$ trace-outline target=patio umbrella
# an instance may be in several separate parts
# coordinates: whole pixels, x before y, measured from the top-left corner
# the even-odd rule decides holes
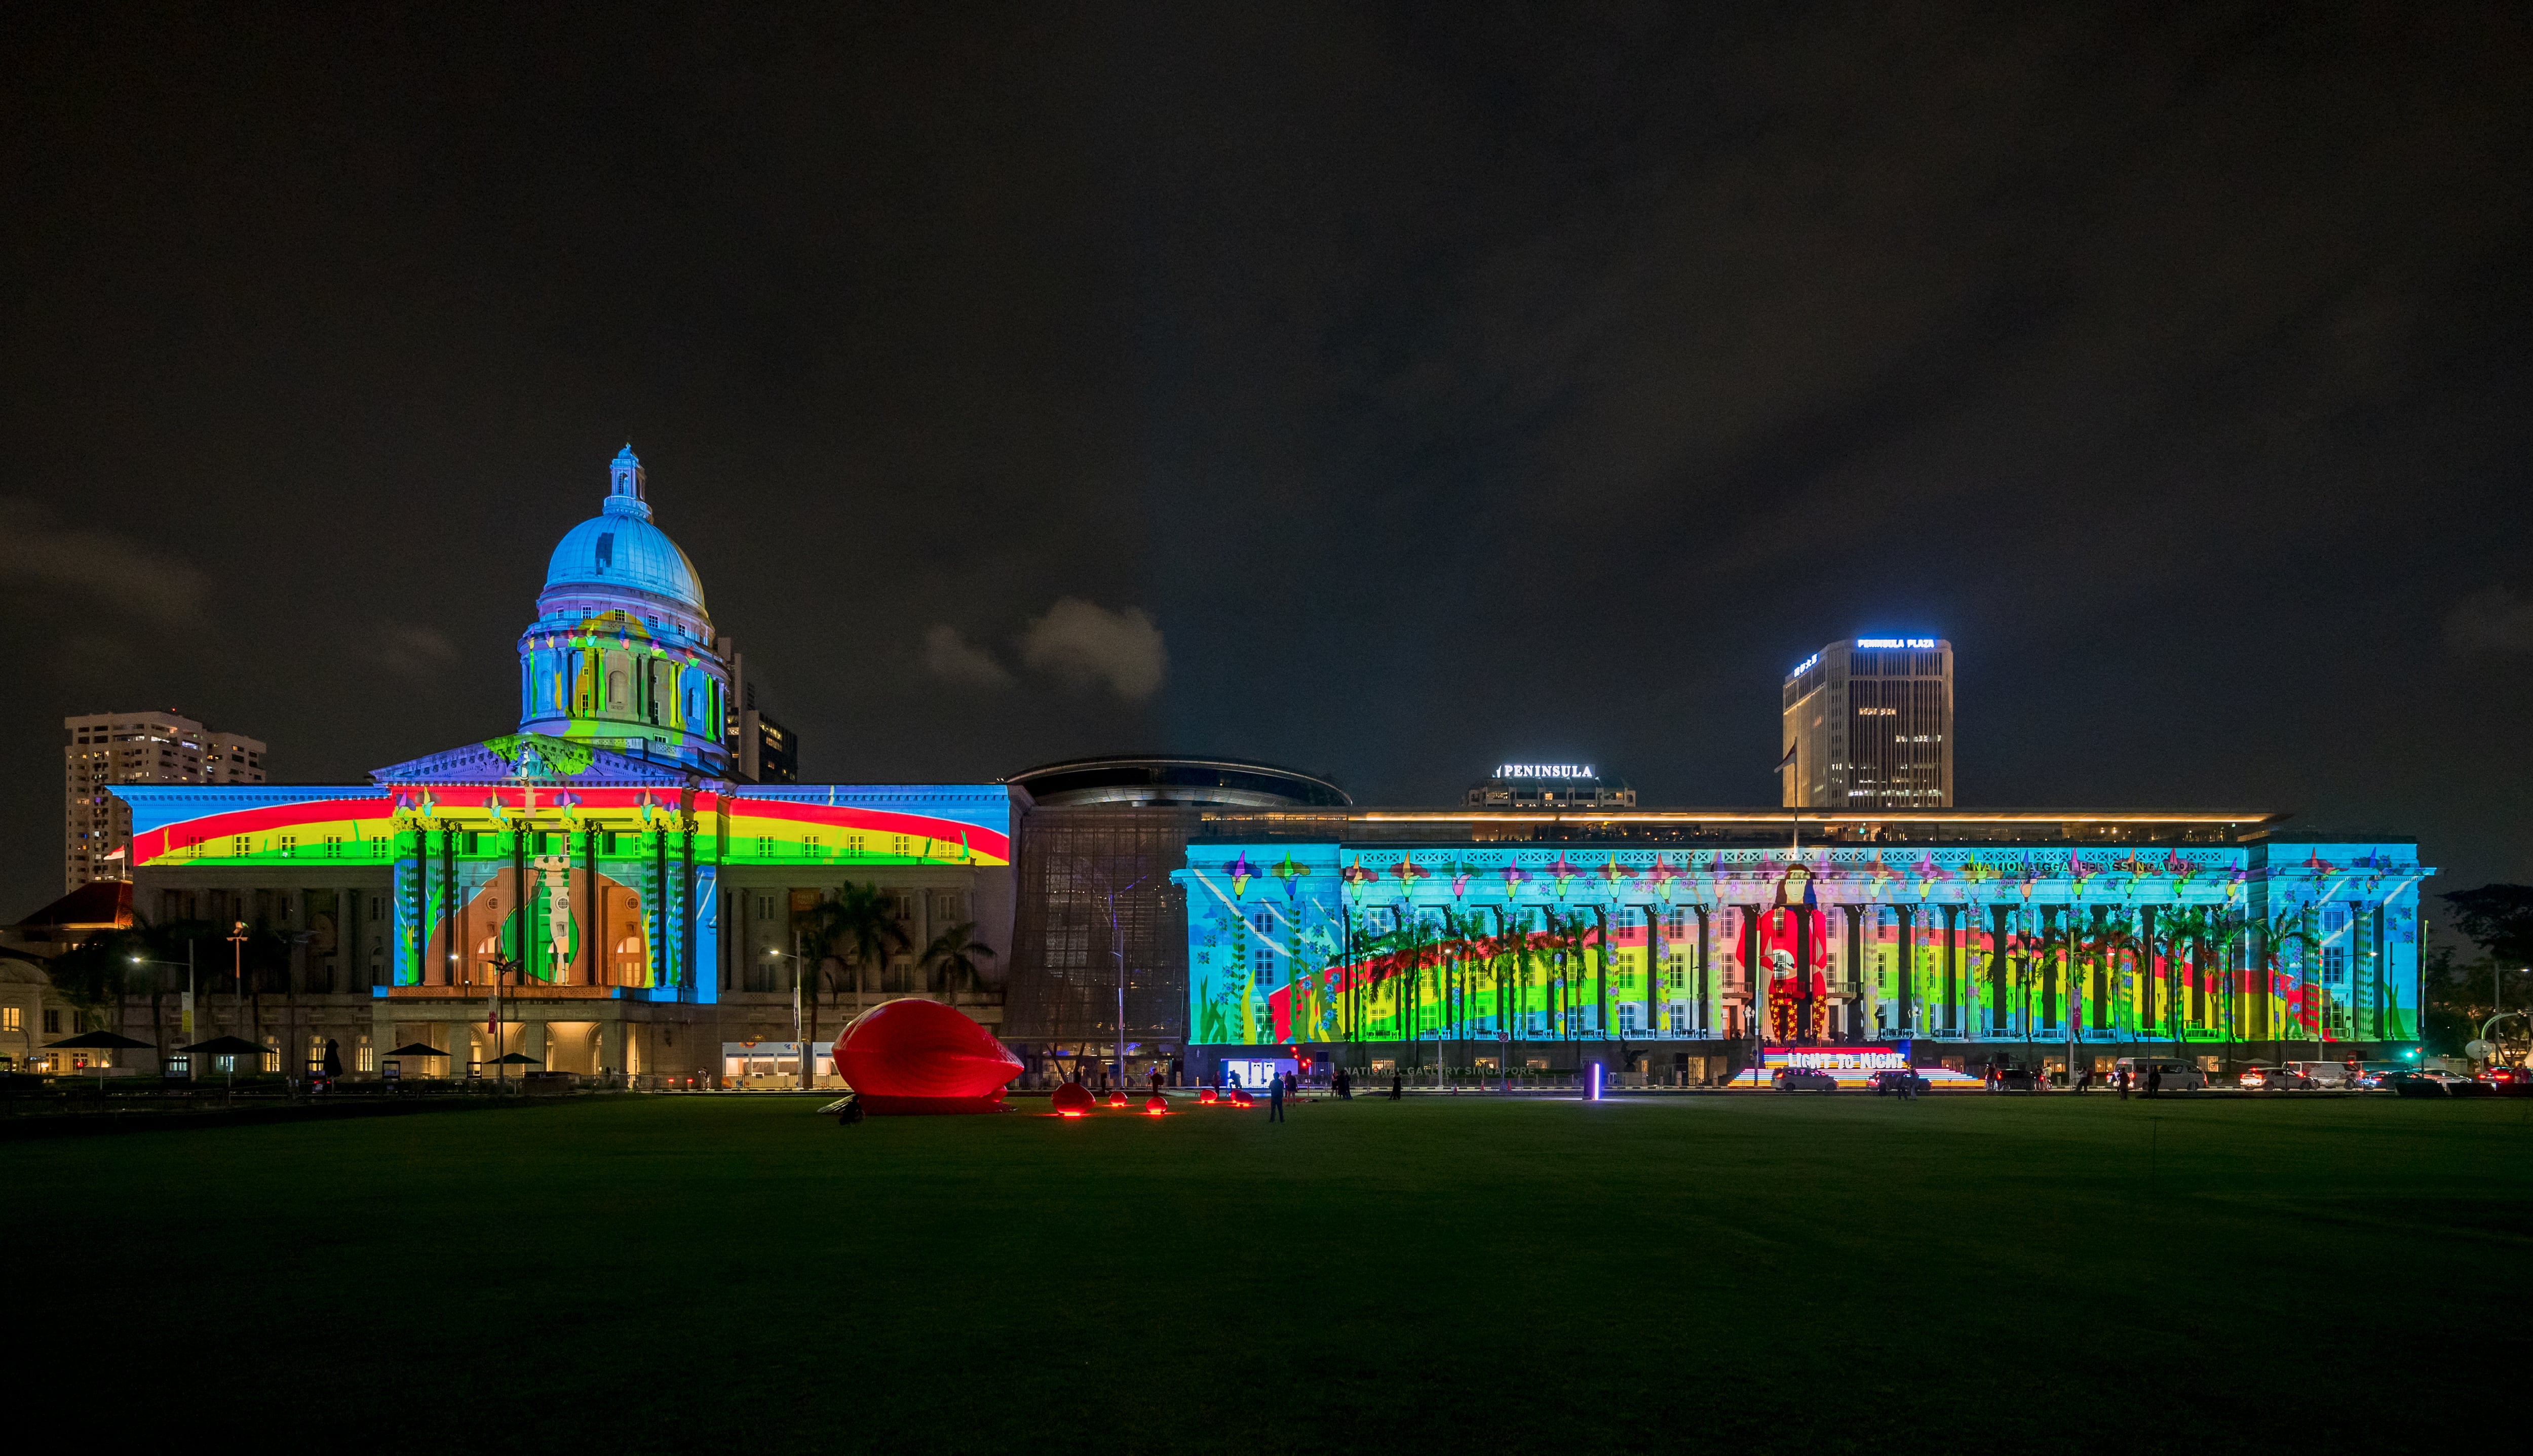
[[[401,1046],[386,1053],[388,1057],[400,1058],[407,1057],[437,1057],[443,1058],[451,1056],[450,1052],[417,1042]]]
[[[539,1059],[529,1057],[522,1053],[512,1052],[496,1059],[497,1065],[543,1065]]]
[[[46,1044],[44,1049],[98,1049],[103,1050],[149,1048],[153,1043],[132,1039],[110,1031],[96,1030]],[[100,1061],[97,1067],[99,1088],[102,1093],[104,1063]]]

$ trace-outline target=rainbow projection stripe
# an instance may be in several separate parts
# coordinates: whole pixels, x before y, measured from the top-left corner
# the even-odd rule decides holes
[[[523,830],[541,837],[526,852],[555,852],[563,837],[588,830],[618,837],[661,830],[677,835],[691,813],[697,858],[738,865],[897,864],[990,867],[1009,864],[1008,793],[999,786],[751,787],[730,794],[653,788],[442,786],[392,788],[128,786],[115,790],[134,810],[133,864],[312,865],[330,860],[384,862],[418,852],[414,830],[471,837],[452,852],[463,858],[506,859],[515,851],[510,837]]]
[[[2303,844],[2105,850],[1990,844],[1913,848],[1903,857],[1868,847],[1717,849],[1661,850],[1566,844],[1536,845],[1214,844],[1198,842],[1176,874],[1189,907],[1189,1040],[1200,1046],[1404,1040],[1709,1039],[1747,1023],[1749,985],[1794,993],[1766,924],[1779,903],[1815,904],[1815,991],[1841,1015],[1840,1034],[1937,1041],[2122,1044],[2415,1040],[2419,1024],[2418,885],[2427,874],[2411,844]]]

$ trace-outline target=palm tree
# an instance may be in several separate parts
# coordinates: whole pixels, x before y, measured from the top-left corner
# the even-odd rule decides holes
[[[951,927],[932,939],[918,956],[918,966],[928,973],[938,968],[942,991],[954,998],[962,981],[970,991],[974,988],[980,969],[978,961],[994,959],[997,954],[993,949],[973,940],[974,922],[969,922]]]
[[[864,966],[883,965],[890,950],[908,948],[909,940],[896,915],[893,902],[876,886],[847,882],[833,900],[820,903],[831,945],[845,948],[854,968],[854,988],[857,994],[863,990],[861,971]]]

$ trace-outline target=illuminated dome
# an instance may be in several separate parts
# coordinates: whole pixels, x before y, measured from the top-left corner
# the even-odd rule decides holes
[[[555,734],[703,772],[722,773],[728,768],[729,670],[721,658],[697,574],[683,552],[652,521],[643,469],[628,444],[612,462],[603,512],[566,532],[553,553],[535,622],[521,635],[522,730]]]

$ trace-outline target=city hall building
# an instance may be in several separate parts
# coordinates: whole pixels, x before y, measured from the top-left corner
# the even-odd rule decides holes
[[[906,993],[943,998],[993,1025],[1003,998],[923,953],[956,926],[1000,950],[1011,926],[1013,799],[1003,784],[871,786],[746,782],[740,733],[761,722],[733,689],[731,639],[716,635],[692,562],[653,521],[644,472],[629,447],[615,459],[601,512],[562,535],[517,653],[518,730],[378,770],[358,786],[116,785],[111,792],[130,807],[131,912],[154,924],[206,923],[219,938],[199,944],[197,1040],[230,1032],[266,1047],[265,1068],[300,1073],[333,1041],[347,1073],[379,1073],[383,1051],[419,1041],[446,1058],[405,1059],[405,1075],[491,1075],[505,1055],[542,1070],[712,1080],[729,1073],[733,1049],[793,1041],[805,926],[851,882],[883,894],[894,928],[875,956],[807,969],[805,1009],[828,1036],[861,1008]],[[185,1039],[160,995],[123,1021],[157,1042],[163,1066]],[[182,990],[182,968],[161,966],[160,984]]]

